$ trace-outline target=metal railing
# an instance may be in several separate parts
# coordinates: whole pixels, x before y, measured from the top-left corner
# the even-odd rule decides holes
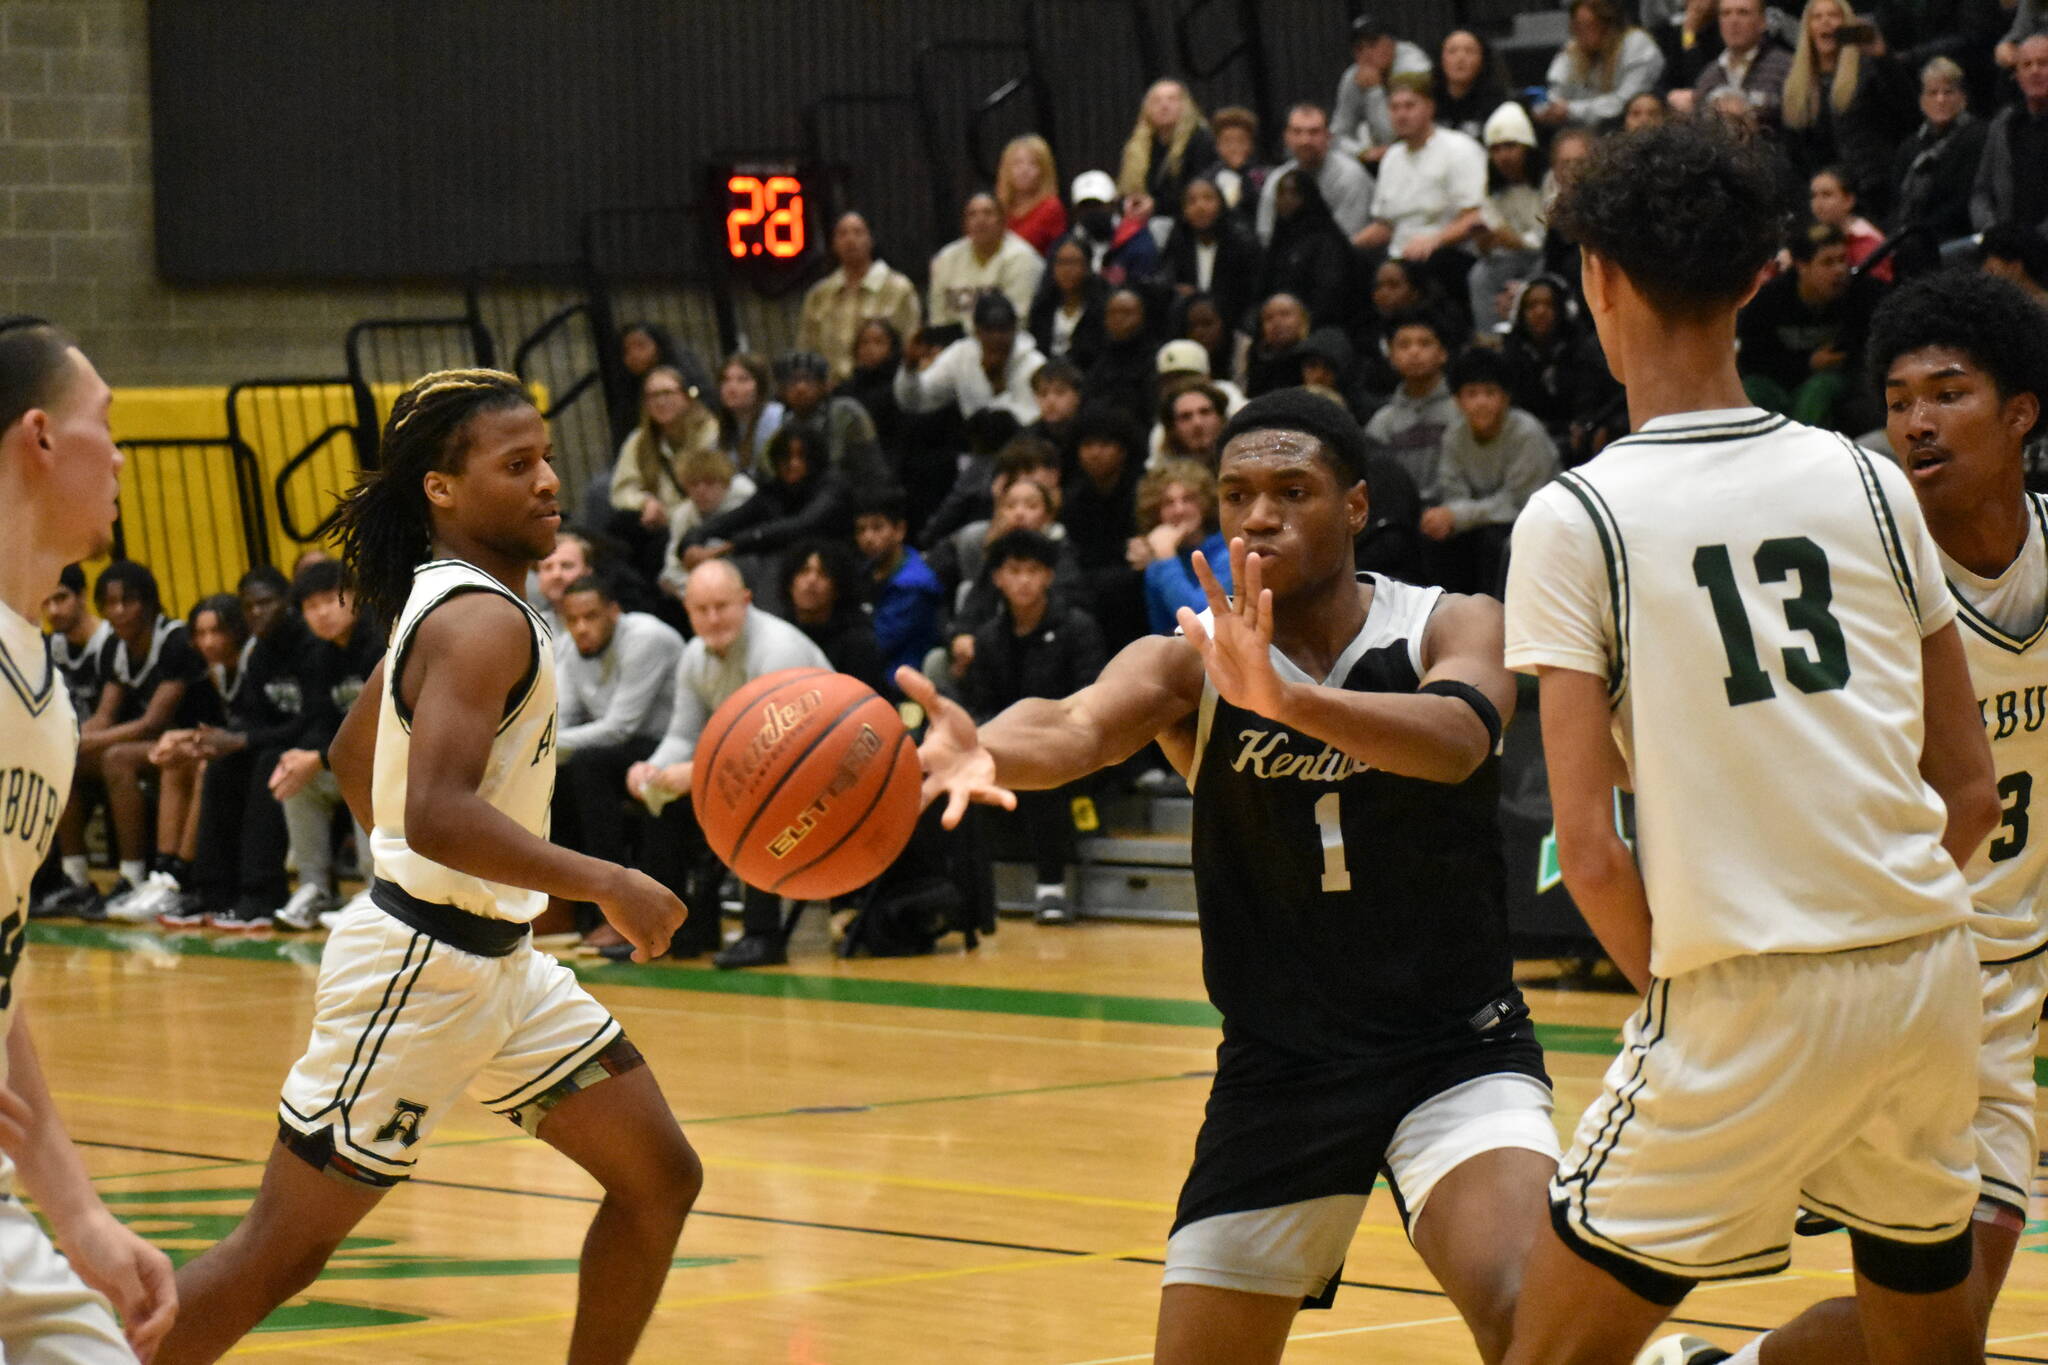
[[[230,438],[251,452],[258,468],[269,471],[273,502],[286,546],[300,546],[320,540],[331,526],[342,494],[355,483],[359,470],[370,466],[375,434],[365,434],[363,419],[365,396],[374,408],[375,392],[360,392],[353,376],[250,380],[229,387],[225,403]]]
[[[204,595],[229,589],[248,568],[271,561],[268,529],[257,462],[252,450],[231,435],[225,438],[136,438],[117,442],[124,455],[120,516],[114,524],[112,557],[146,562],[157,575],[167,609],[182,612]]]

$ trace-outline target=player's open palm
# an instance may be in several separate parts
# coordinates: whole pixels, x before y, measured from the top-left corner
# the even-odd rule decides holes
[[[943,795],[947,804],[940,820],[946,829],[956,828],[970,801],[1015,809],[1015,794],[997,783],[994,757],[980,742],[976,725],[963,707],[941,695],[931,681],[915,669],[903,667],[897,671],[896,680],[906,696],[924,709],[930,723],[918,753],[924,773],[921,803],[926,807]]]
[[[659,882],[639,871],[621,867],[615,887],[607,894],[598,898],[597,903],[606,920],[633,945],[632,960],[645,963],[665,953],[674,934],[686,920],[688,911],[679,898]]]
[[[1179,609],[1178,620],[1183,634],[1202,659],[1208,677],[1220,696],[1237,708],[1272,717],[1280,707],[1285,684],[1272,665],[1272,594],[1263,584],[1259,557],[1248,555],[1243,539],[1233,539],[1230,545],[1232,580],[1240,589],[1234,600],[1227,596],[1202,552],[1193,555],[1194,569],[1210,605],[1211,622],[1206,628],[1196,612],[1185,606]]]

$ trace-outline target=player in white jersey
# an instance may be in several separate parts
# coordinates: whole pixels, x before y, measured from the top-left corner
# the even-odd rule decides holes
[[[1696,1282],[1780,1270],[1801,1204],[1848,1226],[1871,1359],[1890,1365],[1961,1365],[1982,1359],[1969,1277],[1978,1182],[1971,1131],[1980,1008],[1964,863],[1998,819],[1990,762],[1937,552],[1902,472],[1850,442],[1747,406],[1734,362],[1734,317],[1777,248],[1777,183],[1758,147],[1717,126],[1685,122],[1612,140],[1560,199],[1552,220],[1581,244],[1587,297],[1609,365],[1628,391],[1632,433],[1537,495],[1516,526],[1508,589],[1506,662],[1536,675],[1564,880],[1591,927],[1646,998],[1551,1187],[1551,1231],[1538,1240],[1519,1304],[1508,1365],[1624,1365]],[[1641,866],[1613,826],[1611,787],[1635,790]]]
[[[2003,804],[2000,826],[1967,863],[1982,981],[1983,1018],[1975,1134],[1981,1185],[1973,1226],[1973,1276],[1982,1334],[2025,1226],[2036,1156],[2034,1056],[2044,995],[2048,995],[2047,839],[2035,829],[2034,782],[2048,773],[2048,500],[2024,490],[2023,448],[2040,423],[2048,381],[2048,337],[2038,305],[2014,284],[1978,272],[1956,270],[1914,280],[1885,301],[1872,324],[1867,361],[1886,398],[1889,440],[1911,481],[1958,605],[1961,634]],[[1867,1357],[1852,1299],[1828,1299],[1732,1356],[1741,1365],[1859,1365]],[[1659,1344],[1664,1362],[1703,1365],[1732,1358],[1701,1340],[1678,1337]]]
[[[576,1160],[606,1191],[584,1246],[579,1299],[568,1358],[577,1365],[628,1360],[656,1302],[702,1172],[641,1055],[562,964],[532,948],[528,926],[552,895],[595,902],[645,960],[661,952],[685,913],[673,894],[643,874],[576,854],[547,842],[557,714],[548,630],[519,595],[531,567],[552,550],[560,520],[547,426],[515,376],[485,369],[427,374],[397,399],[381,447],[382,470],[350,493],[337,524],[357,597],[371,614],[394,623],[388,653],[345,720],[329,755],[344,797],[370,836],[376,875],[370,901],[342,915],[324,950],[311,1042],[282,1089],[279,1138],[251,1213],[221,1244],[179,1271],[186,1312],[159,1355],[169,1365],[213,1360],[317,1275],[336,1246],[414,1165],[417,1146],[465,1093]]]
[[[95,1191],[53,1105],[13,982],[26,938],[30,881],[49,847],[71,786],[77,750],[77,722],[67,690],[34,620],[66,564],[102,553],[110,545],[121,461],[107,425],[111,391],[77,347],[47,323],[20,317],[0,320],[0,505],[13,510],[8,532],[0,537],[0,1031],[6,1034],[0,1069],[0,1148],[12,1164],[0,1162],[0,1359],[11,1365],[113,1365],[149,1355],[171,1324],[177,1303],[168,1259],[115,1220]],[[62,1257],[12,1192],[15,1178],[52,1226]],[[127,1324],[126,1340],[109,1303]]]

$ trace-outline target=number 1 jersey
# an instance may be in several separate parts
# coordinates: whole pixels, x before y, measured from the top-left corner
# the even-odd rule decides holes
[[[1889,943],[1965,922],[1970,909],[1964,880],[1941,844],[1947,810],[1918,770],[1925,735],[1922,640],[1952,622],[1956,611],[1933,543],[1902,471],[1844,439],[1752,408],[1659,417],[1539,492],[1515,527],[1507,597],[1507,664],[1524,672],[1554,665],[1605,679],[1617,745],[1633,779],[1642,868],[1652,918],[1651,971],[1662,979],[1744,954],[1828,952]]]

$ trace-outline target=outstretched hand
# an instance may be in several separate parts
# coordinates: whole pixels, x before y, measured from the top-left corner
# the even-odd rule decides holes
[[[1211,623],[1206,629],[1194,609],[1182,606],[1176,615],[1183,634],[1201,658],[1210,681],[1220,696],[1235,707],[1275,719],[1283,703],[1286,685],[1272,666],[1272,591],[1263,587],[1260,557],[1249,555],[1241,537],[1230,541],[1232,581],[1239,589],[1234,601],[1225,592],[1202,551],[1193,553],[1193,568],[1210,605]]]
[[[905,695],[924,709],[929,719],[926,736],[918,751],[924,775],[921,803],[924,807],[943,796],[947,802],[940,821],[945,829],[956,829],[970,801],[1015,810],[1015,793],[997,784],[994,756],[981,744],[975,723],[962,707],[942,695],[923,673],[906,666],[897,669],[896,680]]]

